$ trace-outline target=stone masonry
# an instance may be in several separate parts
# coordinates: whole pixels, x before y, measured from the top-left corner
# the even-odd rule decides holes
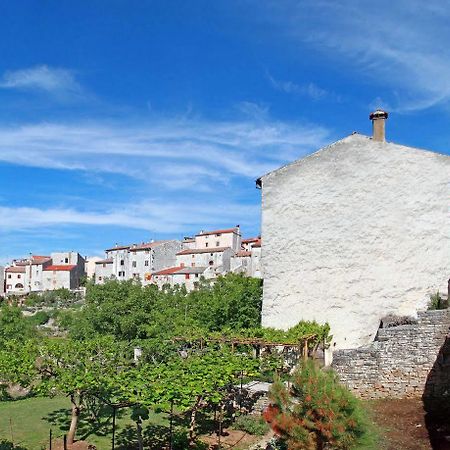
[[[440,395],[449,391],[450,385],[450,370],[446,370],[449,341],[447,337],[450,325],[450,309],[419,312],[417,319],[414,323],[379,329],[375,341],[369,345],[355,349],[336,351],[333,356],[333,367],[337,372],[342,382],[357,395],[364,398],[385,398],[422,397],[424,393]]]

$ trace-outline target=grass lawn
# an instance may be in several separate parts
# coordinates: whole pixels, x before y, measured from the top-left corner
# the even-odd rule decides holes
[[[0,402],[0,440],[13,441],[15,445],[31,450],[39,450],[48,448],[50,427],[55,437],[61,436],[67,432],[70,422],[70,401],[64,397],[51,398],[31,398],[6,402]],[[81,418],[77,434],[77,439],[83,439],[97,446],[98,450],[107,450],[111,448],[112,429],[111,424],[110,411],[105,411],[101,420],[103,426],[97,426],[94,421],[86,417]],[[132,448],[131,442],[135,440],[135,425],[129,417],[131,411],[124,409],[118,415],[116,430],[116,450]],[[167,422],[165,415],[152,414],[149,420],[143,426],[154,427],[154,434],[159,430],[161,435]]]

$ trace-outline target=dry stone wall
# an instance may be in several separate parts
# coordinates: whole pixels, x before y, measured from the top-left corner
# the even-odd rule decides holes
[[[448,359],[450,340],[447,340],[450,324],[450,310],[443,310],[419,312],[416,323],[387,328],[380,328],[377,334],[376,339],[372,344],[356,349],[336,351],[333,356],[333,367],[337,372],[342,382],[358,395],[364,398],[385,398],[421,397],[424,393],[438,396],[450,391],[450,367]]]

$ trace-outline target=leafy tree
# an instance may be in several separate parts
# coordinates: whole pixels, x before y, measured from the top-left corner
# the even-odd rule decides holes
[[[25,319],[20,308],[16,306],[11,306],[5,305],[0,308],[0,345],[9,340],[25,341],[33,336],[33,328],[31,324],[25,320]]]
[[[289,449],[294,450],[321,450],[329,448],[338,449],[350,449],[363,442],[371,439],[368,422],[363,409],[358,400],[343,386],[338,381],[334,372],[330,370],[323,370],[313,361],[307,361],[294,374],[292,380],[292,387],[288,389],[281,381],[274,383],[270,392],[270,397],[272,404],[265,412],[264,416],[276,433],[286,442]]]
[[[39,346],[39,356],[37,363],[40,378],[40,382],[36,389],[40,394],[50,396],[60,394],[70,398],[72,405],[71,425],[68,434],[68,442],[70,446],[74,441],[81,411],[92,397],[98,398],[105,390],[107,380],[114,379],[118,367],[123,367],[129,364],[130,357],[126,355],[124,346],[119,345],[109,338],[105,337],[86,341],[76,341],[68,339],[60,340],[47,340]]]

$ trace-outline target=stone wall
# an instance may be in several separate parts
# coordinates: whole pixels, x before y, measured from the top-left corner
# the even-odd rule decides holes
[[[333,356],[333,367],[337,372],[342,382],[358,395],[364,398],[378,398],[389,397],[393,398],[412,397],[420,397],[426,392],[432,395],[440,395],[450,387],[450,370],[442,370],[448,353],[447,337],[450,325],[450,310],[443,310],[419,312],[416,323],[387,328],[380,328],[374,342],[367,346],[356,349],[336,351]]]

